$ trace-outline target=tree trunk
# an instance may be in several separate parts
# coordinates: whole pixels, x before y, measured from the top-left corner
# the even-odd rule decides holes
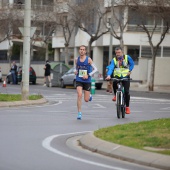
[[[92,40],[90,39],[88,45],[88,49],[87,54],[90,58],[91,56],[91,50]]]
[[[7,57],[8,55],[9,67],[9,71],[11,68],[11,62],[12,50],[12,46],[9,44],[10,45],[8,50],[8,54]]]
[[[45,51],[46,49],[45,55],[45,59],[48,60],[49,60],[48,51],[48,43],[46,43]]]
[[[120,46],[124,52],[124,43],[123,36],[123,32],[121,32],[120,35]]]
[[[65,44],[65,64],[68,65],[68,60],[69,56],[68,51],[68,46],[69,45]]]
[[[9,67],[9,71],[11,68],[11,54],[8,55]]]
[[[155,66],[156,56],[154,53],[152,56],[152,60],[151,69],[150,76],[149,87],[149,91],[154,91],[154,78]]]

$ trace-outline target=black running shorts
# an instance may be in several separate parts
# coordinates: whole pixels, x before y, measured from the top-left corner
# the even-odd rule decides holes
[[[91,90],[91,83],[86,83],[77,81],[76,83],[76,87],[80,86],[84,89],[82,90],[89,91]]]
[[[50,76],[50,72],[45,72],[44,76]]]

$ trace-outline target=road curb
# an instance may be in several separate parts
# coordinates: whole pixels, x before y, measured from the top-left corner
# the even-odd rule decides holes
[[[170,164],[169,159],[170,161],[170,156],[146,151],[132,148],[116,144],[102,140],[94,136],[93,132],[91,132],[87,134],[82,136],[79,141],[80,145],[85,148],[92,151],[93,152],[95,152],[108,156],[122,160],[123,160],[144,165],[161,169],[168,170],[170,169]]]
[[[36,100],[32,100],[20,101],[6,102],[0,102],[0,107],[11,107],[20,106],[33,105],[44,104],[48,102],[45,98],[43,98]]]

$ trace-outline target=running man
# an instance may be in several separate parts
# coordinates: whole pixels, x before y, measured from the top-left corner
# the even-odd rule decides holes
[[[87,102],[92,100],[92,97],[90,93],[91,87],[91,77],[97,70],[97,68],[93,62],[91,58],[86,55],[86,46],[82,45],[81,45],[79,49],[79,53],[80,55],[79,57],[75,59],[75,71],[74,69],[76,76],[76,80],[77,98],[77,104],[78,114],[77,119],[80,120],[82,119],[82,113],[81,111],[82,101],[83,89],[84,91],[84,101]]]

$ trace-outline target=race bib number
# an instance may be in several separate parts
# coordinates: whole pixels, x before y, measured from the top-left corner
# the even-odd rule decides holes
[[[83,77],[83,76],[87,75],[87,70],[79,70],[79,77]]]

